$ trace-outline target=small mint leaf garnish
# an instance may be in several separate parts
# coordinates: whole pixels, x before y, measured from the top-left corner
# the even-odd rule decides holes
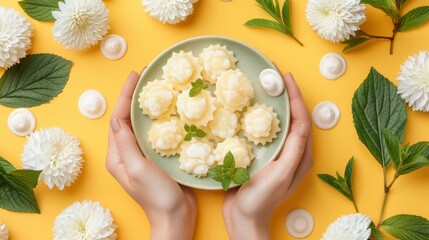
[[[207,89],[208,87],[208,85],[205,85],[201,79],[197,79],[196,81],[191,83],[192,87],[189,92],[189,96],[192,97],[198,96],[201,92],[203,89]]]
[[[186,124],[185,124],[184,128],[187,134],[186,135],[184,139],[184,141],[191,141],[192,137],[197,137],[202,138],[206,136],[207,134],[205,132],[194,125],[193,124],[190,126]]]
[[[233,155],[230,150],[224,157],[223,165],[218,165],[210,169],[209,169],[208,173],[209,177],[218,182],[220,182],[222,187],[225,191],[229,189],[231,182],[233,182],[236,184],[242,184],[250,180],[250,178],[248,170],[244,168],[235,168],[235,160]]]

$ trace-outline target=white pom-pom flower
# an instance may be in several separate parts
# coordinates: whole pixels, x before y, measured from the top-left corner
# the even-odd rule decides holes
[[[355,36],[355,32],[360,29],[360,25],[366,20],[365,12],[366,8],[364,4],[360,4],[360,0],[309,0],[306,9],[306,14],[307,20],[315,31],[316,30],[319,36],[324,39],[333,42],[338,42],[346,40],[350,38],[350,36]]]
[[[143,0],[142,4],[145,8],[145,11],[149,13],[150,16],[163,23],[163,24],[168,23],[173,25],[183,21],[191,14],[193,13],[193,4],[199,0]]]
[[[401,67],[400,75],[397,79],[399,83],[398,89],[398,93],[409,105],[414,111],[418,111],[429,112],[429,52],[425,51],[421,51],[419,54],[409,57],[404,63]]]
[[[19,58],[20,59],[26,56],[26,52],[31,46],[31,42],[30,38],[32,34],[33,29],[29,21],[23,16],[18,12],[11,8],[5,8],[0,5],[0,67],[8,68],[19,62]]]
[[[67,48],[70,48],[76,50],[84,49],[96,44],[106,35],[109,28],[108,23],[108,16],[109,12],[102,0],[65,0],[65,2],[59,2],[59,7],[60,11],[53,11],[51,15],[56,19],[55,24],[52,30],[55,39],[60,43]]]
[[[61,128],[55,127],[34,132],[27,138],[27,142],[24,146],[24,151],[21,157],[24,169],[38,170],[42,170],[40,176],[51,190],[55,185],[59,190],[63,190],[65,186],[70,186],[77,178],[81,171],[83,160],[82,156],[83,152],[80,146],[80,143],[77,138],[69,133],[64,132]]]
[[[339,218],[330,225],[327,230],[323,235],[322,240],[368,240],[371,234],[371,230],[369,226],[372,220],[367,216],[359,213],[353,214],[343,216]]]
[[[113,240],[117,238],[116,229],[117,225],[113,223],[113,218],[109,209],[104,208],[99,202],[84,201],[82,202],[76,202],[65,209],[56,217],[53,230],[54,232],[54,240],[82,240],[86,239],[97,240]]]
[[[8,240],[8,229],[6,225],[0,222],[0,240]]]

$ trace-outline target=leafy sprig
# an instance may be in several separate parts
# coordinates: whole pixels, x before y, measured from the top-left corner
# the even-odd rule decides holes
[[[256,0],[258,6],[262,8],[266,12],[272,16],[275,21],[259,18],[252,19],[246,22],[245,25],[251,27],[259,27],[272,29],[287,35],[294,39],[294,40],[303,47],[303,43],[298,40],[295,36],[291,22],[290,5],[290,0],[285,0],[281,9],[280,10],[280,5],[278,0]]]
[[[204,83],[201,79],[197,79],[196,81],[191,83],[192,87],[189,92],[189,97],[195,97],[199,95],[203,89],[207,89],[208,87],[208,85],[204,84]]]
[[[25,212],[40,213],[40,211],[34,194],[33,189],[37,186],[39,177],[41,171],[25,170],[17,170],[11,163],[4,159],[5,158],[0,157],[0,208],[10,211],[19,212]]]
[[[193,124],[190,126],[186,124],[185,124],[184,128],[186,133],[188,133],[185,136],[184,141],[191,141],[193,137],[203,138],[204,137],[207,135],[204,131],[198,128]]]
[[[229,189],[231,182],[241,185],[248,181],[250,178],[248,170],[245,168],[235,167],[235,159],[233,154],[229,151],[224,158],[223,165],[218,165],[208,170],[208,174],[212,179],[221,183],[222,187],[225,191]]]
[[[55,19],[52,14],[52,11],[58,11],[59,9],[59,5],[58,3],[63,0],[23,0],[18,2],[22,9],[32,18],[39,21],[47,22],[51,22],[55,21]]]
[[[405,104],[397,93],[397,87],[392,84],[389,80],[372,68],[367,78],[356,91],[353,97],[352,106],[353,119],[355,128],[360,140],[367,148],[381,166],[383,170],[384,183],[383,187],[384,197],[381,208],[379,220],[376,226],[373,222],[370,226],[371,230],[371,239],[377,240],[387,238],[380,230],[381,228],[391,235],[402,240],[429,240],[429,221],[425,218],[418,216],[403,214],[390,217],[384,220],[384,214],[386,209],[388,196],[394,184],[399,177],[410,173],[429,165],[429,142],[419,142],[412,145],[408,144],[402,145],[405,133],[405,126],[407,119],[407,113],[405,108]],[[337,179],[333,176],[325,174],[319,174],[319,178],[323,181],[327,183],[354,203],[356,211],[358,210],[352,189],[352,184],[351,177],[353,168],[352,167],[353,160],[351,159],[347,165],[344,177],[340,176],[337,172]],[[392,165],[395,172],[392,180],[388,181],[386,171]],[[399,0],[395,2],[402,2]]]
[[[384,13],[391,18],[393,25],[392,36],[382,36],[372,35],[365,32],[361,31],[356,32],[356,36],[348,40],[341,42],[347,45],[343,50],[343,52],[347,52],[371,40],[378,40],[382,39],[390,41],[390,54],[393,54],[394,42],[397,33],[407,31],[415,28],[429,21],[429,6],[423,6],[415,8],[411,10],[403,15],[401,11],[403,6],[409,1],[407,0],[361,0],[361,4],[367,4],[382,11]]]

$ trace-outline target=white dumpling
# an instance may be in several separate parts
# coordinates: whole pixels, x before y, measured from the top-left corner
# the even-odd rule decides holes
[[[187,142],[182,145],[182,149],[180,153],[180,157],[179,160],[180,164],[179,168],[184,171],[198,177],[202,177],[207,175],[209,168],[214,164],[215,160],[213,153],[213,145],[211,142],[198,140],[193,139],[191,142]]]
[[[216,104],[216,110],[214,113],[214,119],[208,123],[208,127],[210,132],[210,136],[217,140],[221,139],[221,140],[232,137],[237,133],[239,124],[238,114],[227,110],[220,104]]]
[[[277,138],[277,133],[281,130],[279,126],[280,121],[277,117],[277,113],[274,112],[272,107],[269,107],[264,104],[256,104],[253,106],[248,108],[246,112],[243,115],[241,122],[241,128],[243,129],[244,135],[251,142],[264,145],[268,142],[272,142],[273,139]]]
[[[229,111],[242,111],[244,107],[248,106],[251,100],[254,96],[254,91],[251,83],[243,73],[238,69],[234,70],[229,70],[223,73],[218,79],[216,83],[215,95],[217,96],[217,100]]]
[[[216,83],[217,78],[225,71],[231,69],[235,69],[237,60],[234,56],[234,52],[230,51],[224,46],[218,45],[211,45],[203,50],[199,57],[200,57],[200,62],[202,65],[204,70],[203,73],[204,79],[208,81],[213,84]]]
[[[172,56],[167,60],[167,64],[163,68],[163,78],[167,81],[171,83],[175,89],[179,90],[183,90],[188,88],[191,86],[191,82],[202,78],[201,73],[203,69],[199,62],[198,58],[193,56],[192,52],[188,52],[180,51],[179,53],[173,52]]]
[[[237,137],[228,138],[222,142],[218,144],[214,151],[215,157],[216,162],[222,166],[224,158],[229,151],[234,155],[235,162],[235,166],[238,167],[246,168],[251,165],[251,161],[255,158],[252,152],[252,148],[247,144],[245,140],[240,138],[236,136]]]
[[[180,115],[180,119],[186,124],[190,125],[193,124],[197,126],[207,126],[208,122],[213,119],[213,114],[216,108],[214,104],[215,98],[212,97],[210,92],[206,90],[202,90],[200,94],[190,98],[189,93],[190,89],[187,89],[178,95],[177,104],[176,103],[178,114]]]
[[[143,113],[147,115],[152,119],[160,119],[167,118],[176,113],[175,105],[178,92],[173,89],[173,85],[164,80],[155,80],[148,83],[142,90],[139,96],[139,106],[143,111]]]
[[[152,148],[158,153],[162,156],[168,157],[176,154],[180,152],[182,142],[185,134],[183,124],[176,118],[172,118],[168,120],[158,120],[153,123],[148,133],[148,140],[150,143]]]

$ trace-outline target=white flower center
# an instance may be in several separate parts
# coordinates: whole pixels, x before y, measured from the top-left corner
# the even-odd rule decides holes
[[[84,30],[90,25],[89,14],[85,9],[82,9],[73,13],[72,18],[73,21],[79,30]]]

